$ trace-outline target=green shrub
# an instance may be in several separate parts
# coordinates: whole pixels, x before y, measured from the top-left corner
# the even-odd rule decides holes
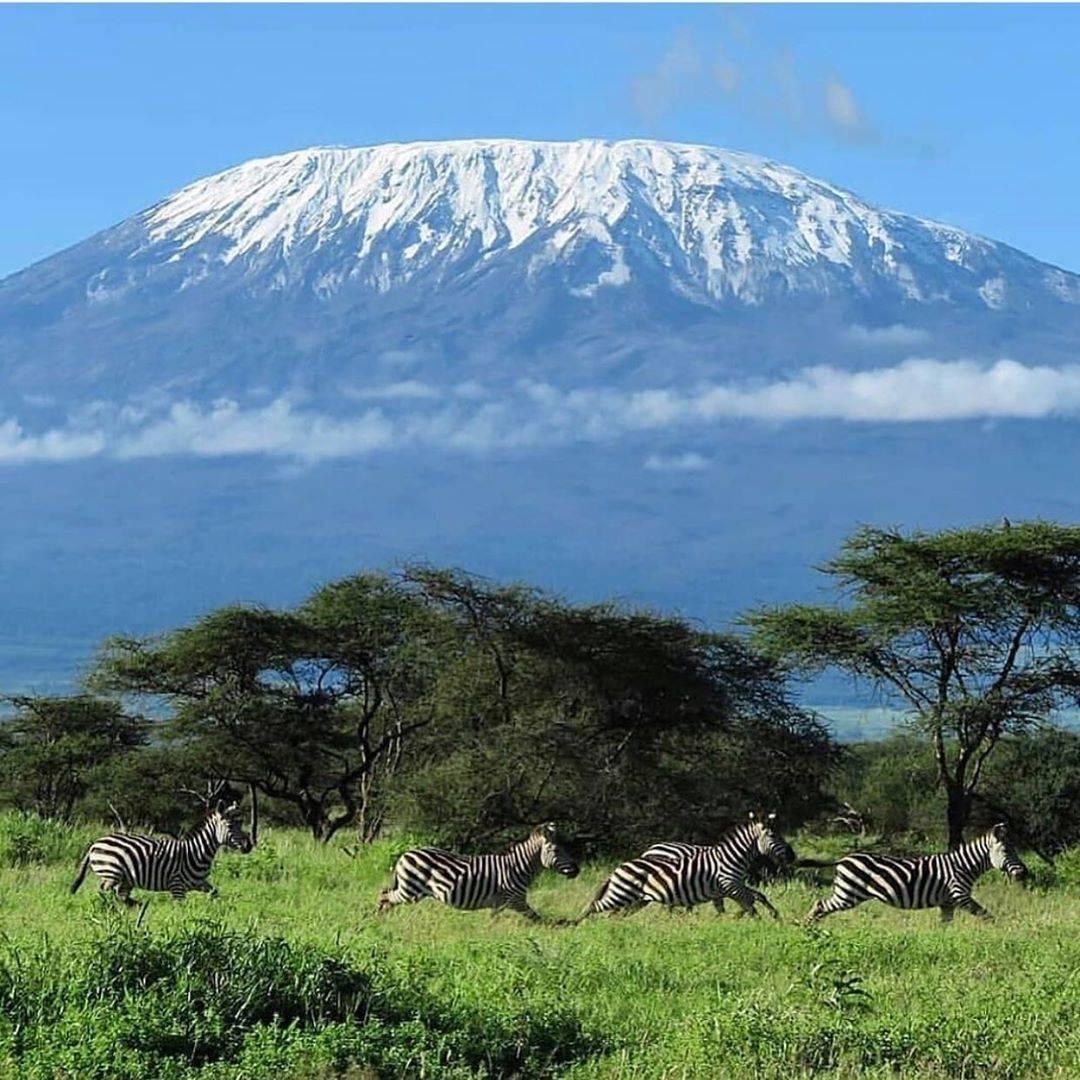
[[[392,970],[374,950],[360,963],[311,946],[237,930],[203,919],[176,933],[145,933],[127,919],[105,918],[101,932],[69,953],[59,954],[48,945],[10,949],[0,960],[0,1003],[3,1007],[0,1050],[30,1080],[67,1075],[130,1080],[203,1076],[248,1078],[299,1062],[334,1070],[369,1065],[380,1076],[447,1068],[490,1075],[542,1075],[559,1065],[594,1052],[599,1047],[584,1037],[574,1014],[554,1001],[538,1013],[502,1006],[436,1002],[413,972]]]
[[[9,812],[0,814],[0,866],[14,868],[38,865],[45,866],[69,862],[73,869],[84,852],[87,840],[81,833],[55,820],[42,818],[32,813]]]

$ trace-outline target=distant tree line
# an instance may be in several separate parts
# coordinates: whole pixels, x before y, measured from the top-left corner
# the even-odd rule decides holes
[[[272,818],[301,825],[322,841],[345,832],[366,842],[388,828],[413,829],[459,846],[488,845],[541,819],[563,819],[596,847],[627,848],[662,837],[708,840],[751,806],[777,810],[789,825],[836,820],[841,827],[920,831],[944,815],[952,844],[972,819],[1005,815],[1030,827],[1032,840],[1049,852],[1065,837],[1080,838],[1080,737],[1039,727],[1053,710],[1080,697],[1080,529],[1038,522],[924,535],[860,529],[825,570],[841,587],[836,606],[792,606],[752,612],[740,633],[711,631],[680,617],[608,603],[581,605],[524,585],[499,585],[459,571],[417,565],[392,573],[364,573],[326,585],[290,610],[229,606],[161,636],[106,641],[80,695],[65,698],[13,697],[0,732],[0,803],[58,818],[93,817],[176,832],[190,815],[178,793],[212,776],[255,786]],[[795,702],[790,678],[828,667],[849,671],[906,706],[913,720],[905,736],[844,751],[820,718]]]

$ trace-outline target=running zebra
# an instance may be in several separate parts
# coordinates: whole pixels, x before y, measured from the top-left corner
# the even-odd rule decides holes
[[[112,892],[128,906],[136,904],[130,895],[133,888],[169,892],[174,900],[182,900],[188,891],[202,891],[214,896],[217,891],[208,883],[208,876],[214,859],[220,847],[227,846],[248,854],[253,846],[252,838],[242,828],[238,803],[219,800],[205,820],[188,835],[180,839],[116,833],[104,837],[91,844],[81,863],[70,892],[76,893],[91,868],[99,878],[102,893]]]
[[[527,838],[513,845],[504,853],[492,855],[466,856],[436,848],[421,848],[406,852],[395,863],[391,885],[379,893],[378,910],[384,911],[398,904],[415,902],[428,896],[456,908],[470,910],[489,908],[495,913],[508,908],[538,922],[541,916],[527,904],[527,890],[543,868],[552,868],[570,879],[577,876],[580,867],[562,845],[555,823],[547,822],[536,827]]]
[[[802,865],[837,866],[832,893],[827,899],[816,901],[806,920],[812,923],[836,912],[853,908],[866,900],[875,899],[892,906],[907,909],[939,907],[943,924],[951,922],[955,909],[960,908],[986,920],[993,916],[971,897],[975,881],[991,868],[1000,869],[1015,881],[1024,878],[1029,871],[1012,848],[1006,824],[998,823],[977,839],[951,852],[923,857],[895,857],[864,853],[851,854],[834,863],[805,860]]]
[[[678,862],[687,857],[707,849],[708,845],[694,844],[682,842],[662,842],[653,845],[642,854],[642,859],[659,859],[669,862]],[[782,865],[789,865],[794,859],[794,853],[785,841],[783,845],[785,851]],[[746,871],[748,872],[756,862],[763,860],[771,865],[776,865],[759,852],[755,852]],[[725,910],[723,896],[716,896],[712,902],[717,912],[722,914]]]
[[[780,915],[764,895],[746,884],[749,868],[760,854],[784,866],[794,860],[793,850],[773,828],[775,813],[762,820],[751,814],[748,822],[733,828],[715,845],[705,846],[675,843],[655,844],[641,856],[618,867],[602,885],[578,921],[598,912],[633,911],[649,903],[657,903],[670,907],[689,907],[710,900],[722,911],[722,899],[727,896],[740,904],[742,914],[756,915],[755,902],[759,902],[777,919]]]

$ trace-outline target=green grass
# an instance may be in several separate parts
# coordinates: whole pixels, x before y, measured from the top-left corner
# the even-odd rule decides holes
[[[182,905],[155,895],[142,923],[96,896],[92,877],[76,897],[67,891],[83,846],[94,830],[56,830],[12,817],[0,819],[0,1075],[36,1078],[81,1077],[249,1080],[339,1076],[794,1077],[1080,1077],[1080,859],[1067,860],[1056,882],[1024,890],[988,874],[976,894],[998,917],[988,926],[959,914],[951,927],[941,928],[935,912],[901,913],[871,903],[808,931],[798,923],[821,890],[803,882],[768,889],[785,920],[737,920],[703,908],[685,916],[650,910],[626,919],[595,918],[578,927],[533,926],[513,915],[454,912],[429,901],[377,916],[374,899],[404,841],[378,843],[355,858],[290,831],[267,830],[253,856],[222,855],[214,871],[221,898],[192,897]],[[546,873],[531,896],[535,907],[553,919],[578,914],[608,867],[590,866],[573,882]]]

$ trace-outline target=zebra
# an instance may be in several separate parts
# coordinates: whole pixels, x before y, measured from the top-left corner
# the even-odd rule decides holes
[[[679,862],[683,859],[696,854],[707,849],[709,845],[694,844],[683,842],[661,842],[653,845],[642,853],[641,859],[658,859],[670,862]],[[794,853],[787,843],[783,840],[783,864],[790,865],[794,860]],[[723,895],[715,897],[711,902],[718,913],[723,914],[725,910]],[[760,859],[774,865],[766,856],[756,853],[746,871]],[[776,816],[771,814],[770,820]]]
[[[252,850],[253,840],[242,828],[238,803],[218,800],[205,820],[188,835],[180,839],[116,833],[100,838],[90,845],[79,867],[70,892],[77,893],[90,868],[99,877],[101,893],[113,892],[127,907],[136,904],[130,895],[133,888],[169,892],[174,900],[182,900],[188,891],[202,891],[216,897],[217,892],[207,880],[214,859],[220,847],[225,846],[247,853]]]
[[[601,886],[577,921],[596,913],[622,910],[628,913],[650,903],[658,903],[668,907],[691,907],[701,902],[729,897],[741,904],[740,914],[756,915],[755,902],[759,902],[777,919],[780,915],[764,895],[746,884],[747,873],[754,858],[761,854],[781,864],[789,864],[795,859],[792,849],[773,827],[774,813],[763,820],[750,813],[750,820],[729,830],[716,845],[707,846],[672,843],[654,845],[640,856],[619,866]]]
[[[542,917],[527,904],[526,891],[543,868],[552,868],[569,878],[577,877],[579,865],[562,845],[556,824],[547,822],[535,827],[528,837],[514,844],[502,854],[467,856],[436,848],[423,848],[406,851],[395,863],[391,884],[379,892],[378,911],[384,911],[398,904],[415,902],[428,896],[455,908],[467,910],[492,909],[493,914],[508,908],[538,922]]]
[[[948,853],[919,857],[898,857],[855,852],[833,863],[804,860],[801,865],[836,866],[832,894],[826,899],[816,901],[806,920],[812,924],[835,912],[850,909],[867,900],[873,899],[904,909],[940,908],[941,923],[951,923],[955,908],[961,908],[980,918],[991,919],[991,914],[972,898],[974,882],[992,867],[1001,870],[1014,880],[1026,878],[1028,869],[1013,850],[1006,823],[998,823],[982,836]]]

